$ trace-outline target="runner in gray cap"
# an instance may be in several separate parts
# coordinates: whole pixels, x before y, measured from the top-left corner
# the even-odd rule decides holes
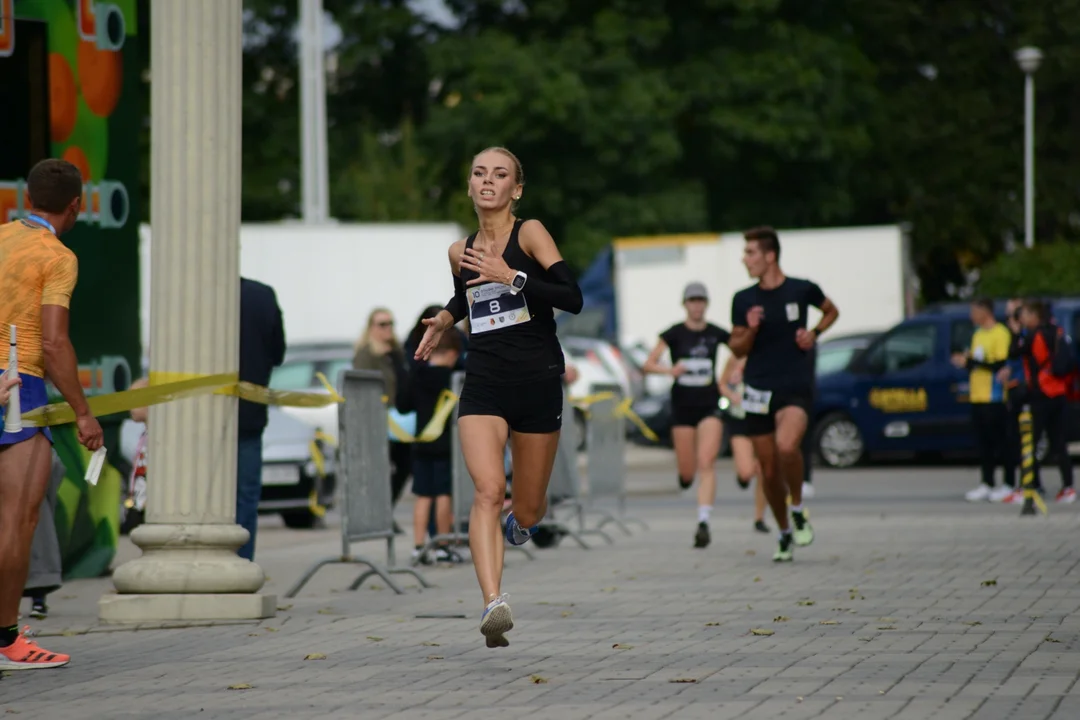
[[[679,487],[687,490],[698,476],[698,521],[693,547],[704,548],[710,543],[709,521],[716,491],[715,464],[721,444],[723,431],[718,409],[720,394],[717,378],[717,357],[719,346],[728,342],[730,335],[727,331],[706,321],[705,315],[708,304],[708,291],[702,283],[694,282],[687,285],[682,296],[686,319],[664,331],[644,364],[645,372],[671,375],[674,379],[671,391],[672,409],[672,438],[676,456]],[[670,355],[671,366],[660,364],[660,358],[667,351]]]

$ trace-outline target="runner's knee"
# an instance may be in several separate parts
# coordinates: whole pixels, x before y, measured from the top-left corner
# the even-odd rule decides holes
[[[474,506],[483,509],[501,511],[505,498],[505,486],[494,483],[477,484],[474,496]]]

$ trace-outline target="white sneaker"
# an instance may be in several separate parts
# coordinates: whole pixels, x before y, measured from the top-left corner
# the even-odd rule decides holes
[[[989,495],[989,501],[996,503],[1004,502],[1012,493],[1013,489],[1005,485],[1004,485],[993,488]]]
[[[809,483],[803,482],[802,485],[802,497],[805,499],[812,499],[815,495],[815,491],[813,485]]]
[[[967,492],[965,496],[965,499],[970,502],[979,502],[988,500],[991,497],[992,489],[984,484],[980,483],[977,487]]]

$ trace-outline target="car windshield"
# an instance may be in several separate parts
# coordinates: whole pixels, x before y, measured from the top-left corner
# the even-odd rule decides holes
[[[287,360],[273,371],[269,385],[271,389],[282,390],[303,391],[323,388],[322,384],[316,376],[317,371],[324,373],[331,384],[337,385],[339,375],[342,370],[351,368],[352,364],[350,359],[334,359],[321,361],[305,360]]]
[[[855,346],[826,347],[824,346],[819,348],[816,363],[816,374],[819,376],[842,371],[846,369],[857,349]]]

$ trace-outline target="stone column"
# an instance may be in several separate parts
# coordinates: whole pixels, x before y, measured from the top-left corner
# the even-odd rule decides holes
[[[239,355],[239,248],[241,149],[242,0],[153,0],[151,6],[152,137],[151,156],[151,384],[189,375],[237,373]],[[144,555],[119,567],[112,577],[118,593],[104,595],[99,602],[99,616],[106,623],[261,618],[275,615],[275,596],[257,594],[265,581],[261,567],[235,555],[249,533],[235,523],[237,398],[211,395],[152,406],[148,417],[150,478],[146,524],[133,531],[131,538]]]

